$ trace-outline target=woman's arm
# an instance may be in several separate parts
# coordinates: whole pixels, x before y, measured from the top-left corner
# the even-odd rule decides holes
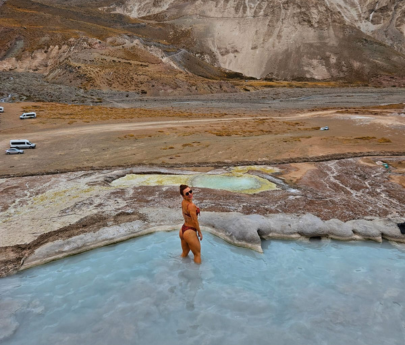
[[[190,211],[191,219],[195,228],[197,231],[201,241],[202,240],[203,236],[201,231],[200,228],[198,220],[198,215],[197,217],[196,211],[197,207],[193,204],[189,207]]]

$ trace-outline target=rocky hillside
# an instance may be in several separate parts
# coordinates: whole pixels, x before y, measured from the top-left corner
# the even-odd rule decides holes
[[[196,1],[172,0],[0,0],[0,71],[29,72],[44,75],[48,82],[68,85],[84,89],[123,90],[152,95],[185,94],[236,91],[232,79],[250,77],[271,80],[334,80],[370,82],[374,84],[405,85],[405,2],[401,0],[203,0]]]
[[[149,0],[127,0],[122,4],[115,4],[109,7],[110,11],[127,15],[133,18],[143,18],[164,23],[172,23],[184,29],[191,29],[197,43],[192,49],[209,63],[258,78],[295,79],[299,78],[316,79],[344,78],[355,79],[372,79],[381,74],[397,75],[404,73],[405,33],[405,2],[401,0],[204,0],[197,1],[177,0],[153,1]]]
[[[96,7],[109,1],[48,1],[37,2],[28,0],[10,0],[0,3],[0,72],[27,72],[45,75],[47,82],[77,87],[81,89],[122,90],[155,96],[177,94],[198,94],[237,91],[227,80],[242,76],[211,65],[187,51],[184,47],[192,44],[193,40],[184,29],[177,30],[172,24],[149,23],[120,15],[106,13]],[[182,36],[181,43],[177,38],[177,33]]]

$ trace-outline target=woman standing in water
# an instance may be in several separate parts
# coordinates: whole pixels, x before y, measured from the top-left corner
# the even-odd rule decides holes
[[[181,240],[182,251],[181,257],[187,257],[191,249],[194,255],[194,262],[200,265],[201,261],[201,247],[200,242],[203,238],[199,225],[198,216],[201,210],[192,203],[193,193],[189,186],[185,185],[180,185],[180,193],[183,197],[182,206],[182,211],[184,219],[184,224],[179,232],[179,236]]]

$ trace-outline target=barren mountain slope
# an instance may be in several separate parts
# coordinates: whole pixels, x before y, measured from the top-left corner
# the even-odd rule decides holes
[[[220,91],[235,91],[234,86],[221,80],[237,75],[213,66],[197,58],[181,47],[193,44],[193,39],[186,30],[176,30],[172,24],[148,23],[120,15],[107,13],[99,10],[97,6],[110,1],[50,1],[41,3],[28,0],[10,0],[1,4],[0,19],[0,71],[27,72],[44,74],[49,82],[75,86],[85,89],[96,88],[106,90],[111,89],[137,92],[141,94],[160,95],[182,93],[196,94]],[[176,34],[182,35],[179,41]]]
[[[370,82],[377,84],[382,80],[389,81],[389,85],[405,85],[405,1],[395,0],[202,0],[195,1],[174,0],[9,0],[0,2],[0,71],[27,72],[43,74],[48,82],[69,85],[85,89],[122,90],[151,95],[190,94],[237,91],[229,79],[250,77],[289,80],[334,80]]]
[[[321,79],[337,78],[370,79],[380,74],[404,74],[405,55],[405,2],[401,0],[226,0],[201,0],[197,1],[175,0],[158,1],[146,0],[127,0],[123,4],[109,6],[106,10],[128,15],[134,18],[144,18],[161,22],[176,24],[184,28],[191,28],[197,43],[193,51],[204,57],[207,62],[251,76],[262,78],[266,77],[284,79],[308,78]]]

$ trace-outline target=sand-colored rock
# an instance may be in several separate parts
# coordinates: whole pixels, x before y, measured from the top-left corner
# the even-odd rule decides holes
[[[344,240],[350,240],[354,239],[354,234],[350,225],[338,219],[331,219],[324,222],[324,226],[326,227],[327,231],[329,237],[333,239]]]
[[[328,234],[327,230],[323,223],[321,219],[311,214],[306,214],[301,217],[300,218],[298,224],[298,231],[302,236],[309,237],[320,237],[324,236]]]
[[[287,1],[265,0],[250,2],[239,0],[226,1],[222,0],[210,1],[205,0],[196,2],[170,0],[159,2],[159,6],[152,6],[149,0],[136,1],[128,0],[122,5],[112,4],[111,9],[116,12],[125,14],[135,18],[145,18],[174,23],[181,27],[192,28],[198,43],[195,50],[207,60],[224,68],[258,78],[276,78],[285,79],[304,78],[313,79],[348,78],[358,75],[366,76],[387,69],[386,59],[391,57],[390,62],[403,69],[404,61],[400,54],[404,52],[405,32],[402,19],[404,15],[405,7],[401,1],[353,0],[336,0],[314,1],[303,0]],[[384,45],[394,48],[399,54],[392,56]]]
[[[405,235],[401,234],[395,222],[389,219],[377,219],[373,221],[361,220],[350,221],[345,223],[335,219],[324,221],[311,214],[306,214],[300,217],[293,214],[284,214],[263,216],[259,215],[245,215],[235,212],[226,213],[212,212],[204,212],[200,219],[201,229],[205,232],[209,232],[221,238],[234,245],[240,246],[262,252],[261,243],[261,238],[266,239],[328,238],[342,240],[373,240],[381,243],[383,237],[388,240],[405,243]],[[89,232],[77,235],[70,238],[58,240],[43,244],[25,258],[20,269],[24,269],[105,245],[160,231],[174,231],[176,235],[182,224],[172,225],[181,218],[170,209],[150,209],[146,208],[141,211],[146,217],[147,221],[137,221],[104,227],[95,232]],[[357,235],[353,235],[352,228]]]
[[[362,238],[372,240],[378,242],[382,242],[382,235],[378,228],[374,227],[372,222],[367,220],[353,220],[346,223],[351,227],[351,228],[353,232],[354,233],[362,237]]]
[[[258,220],[256,215],[249,216],[259,221],[258,233],[262,239],[297,239],[301,237],[298,232],[299,217],[295,215],[275,214],[265,218],[263,217]]]
[[[398,223],[402,223],[402,219],[398,218],[395,222],[395,220],[383,219],[377,219],[372,221],[374,227],[380,231],[384,239],[399,242],[405,243],[405,238],[404,234],[402,234],[398,226],[397,225]]]
[[[233,244],[250,248],[260,252],[262,251],[260,238],[257,231],[257,224],[248,217],[244,217],[239,214],[231,212],[232,213],[222,213],[220,214],[212,212],[207,212],[201,215],[201,223],[203,226],[207,226],[216,230],[215,234]]]

